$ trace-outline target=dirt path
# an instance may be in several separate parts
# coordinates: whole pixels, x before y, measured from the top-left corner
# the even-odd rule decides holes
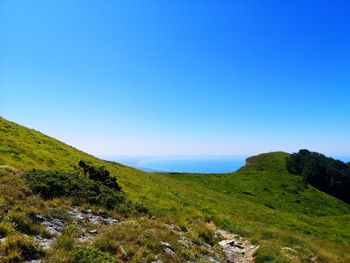
[[[243,239],[237,235],[228,232],[224,230],[218,229],[214,223],[207,223],[208,227],[213,230],[218,237],[222,239],[219,243],[226,255],[228,262],[235,263],[253,263],[254,259],[253,254],[258,250],[259,246],[255,246],[251,244],[248,240]]]

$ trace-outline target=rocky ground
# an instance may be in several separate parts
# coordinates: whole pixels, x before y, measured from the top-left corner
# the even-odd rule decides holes
[[[110,225],[118,223],[118,220],[105,216],[105,217],[98,215],[93,214],[88,209],[87,213],[79,211],[78,207],[74,207],[73,209],[69,211],[69,216],[70,214],[72,220],[80,231],[82,235],[79,237],[79,241],[82,242],[88,241],[98,234],[98,231],[95,229],[87,229],[84,225],[90,224],[94,225],[103,224]],[[46,249],[50,248],[52,244],[56,237],[61,235],[62,231],[65,226],[65,221],[57,218],[51,217],[45,217],[41,215],[36,215],[37,219],[46,227],[46,231],[52,236],[50,238],[44,237],[38,235],[34,237],[37,242],[42,249]]]
[[[207,252],[200,261],[205,262],[218,263],[222,262],[233,263],[249,263],[254,262],[253,256],[259,247],[251,244],[237,235],[217,228],[213,223],[207,225],[215,234],[215,240],[219,240],[217,244],[212,245],[205,243],[205,245]],[[113,218],[94,214],[89,210],[84,212],[80,211],[78,207],[73,207],[69,212],[71,222],[74,223],[81,234],[78,238],[78,242],[88,242],[92,240],[100,234],[97,226],[102,225],[120,225],[127,224],[128,220],[119,222],[119,221]],[[41,249],[45,251],[51,247],[56,238],[60,236],[66,224],[64,220],[52,217],[49,217],[38,214],[36,216],[38,221],[45,226],[48,236],[42,236],[38,235],[34,237]],[[179,237],[177,241],[183,248],[190,248],[199,245],[189,238],[188,232],[184,231],[176,225],[168,224],[167,227],[169,231],[176,232]],[[165,240],[160,242],[159,246],[163,248],[163,252],[167,254],[177,262],[177,255],[175,250],[172,245]],[[28,262],[33,263],[37,263],[41,262],[40,258]],[[156,260],[151,263],[166,263],[161,260]],[[124,251],[124,248],[121,248],[121,253],[124,253],[127,257],[127,252]],[[186,261],[190,263],[194,261]]]
[[[217,235],[221,236],[224,239],[220,241],[219,244],[225,252],[227,259],[228,262],[243,263],[254,262],[254,258],[253,257],[255,252],[258,250],[259,246],[255,246],[251,244],[246,240],[243,240],[238,236],[223,230],[217,229],[216,231]]]
[[[251,244],[237,235],[228,232],[218,228],[212,223],[207,226],[215,231],[216,238],[220,240],[218,244],[225,254],[224,258],[216,251],[217,247],[206,244],[213,252],[205,258],[202,259],[205,261],[215,263],[223,262],[234,263],[247,263],[254,262],[253,256],[259,247]],[[94,225],[103,224],[107,225],[120,224],[124,224],[124,223],[110,217],[92,214],[91,211],[82,212],[76,207],[69,211],[69,213],[73,221],[77,226],[82,234],[79,238],[79,242],[86,242],[94,238],[99,234],[97,229],[88,229],[83,226],[87,224]],[[39,244],[44,250],[50,248],[56,237],[61,235],[61,233],[65,225],[64,221],[59,219],[50,217],[46,218],[38,214],[37,217],[46,228],[47,232],[51,234],[52,238],[46,238],[39,236],[35,237]],[[177,232],[181,238],[177,242],[188,248],[195,245],[179,227],[175,225],[168,225],[169,230]],[[164,252],[176,258],[176,254],[171,245],[165,241],[161,241],[160,244],[162,247]],[[152,262],[153,263],[163,263],[160,259]],[[30,263],[37,263],[41,260],[35,260]]]

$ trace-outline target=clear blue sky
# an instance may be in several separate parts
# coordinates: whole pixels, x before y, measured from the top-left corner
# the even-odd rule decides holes
[[[302,147],[334,155],[350,155],[350,1],[280,1],[187,1],[61,1],[30,1],[2,0],[0,4],[0,115],[10,120],[34,128],[90,153],[100,156],[125,155],[207,155],[250,154],[276,150],[295,151]]]

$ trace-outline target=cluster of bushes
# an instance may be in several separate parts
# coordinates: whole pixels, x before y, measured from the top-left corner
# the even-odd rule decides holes
[[[290,157],[287,158],[287,168],[291,173],[303,176],[305,181],[322,191],[334,196],[350,204],[350,165],[338,160],[333,159],[316,152],[311,152],[307,150],[301,150],[297,153],[293,153]]]
[[[116,181],[116,178],[112,178],[104,168],[97,168],[87,165],[83,162],[79,162],[84,171],[85,176],[78,173],[69,173],[62,171],[52,171],[38,170],[34,169],[25,173],[24,177],[34,192],[41,195],[43,198],[48,199],[56,197],[71,197],[77,204],[86,203],[100,205],[108,209],[114,209],[121,205],[125,200],[124,194]]]
[[[117,191],[121,191],[121,187],[118,184],[115,177],[111,177],[109,171],[107,170],[102,166],[97,168],[93,166],[87,164],[83,161],[79,161],[79,167],[81,167],[85,176],[89,176],[87,177],[92,180],[101,182],[104,185]]]
[[[100,262],[106,263],[110,263],[114,262],[113,259],[109,253],[103,252],[98,249],[93,247],[77,246],[76,246],[67,253],[68,258],[68,262],[92,263],[102,263]]]

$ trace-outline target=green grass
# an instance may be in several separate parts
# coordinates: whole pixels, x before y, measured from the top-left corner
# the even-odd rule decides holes
[[[175,223],[184,228],[191,228],[208,221],[212,221],[222,228],[244,236],[261,245],[256,258],[256,262],[304,262],[316,257],[318,262],[350,262],[350,206],[304,183],[301,177],[289,174],[285,167],[285,159],[288,153],[278,152],[260,155],[249,159],[249,164],[235,173],[214,175],[190,174],[147,173],[112,162],[103,161],[40,133],[0,118],[0,166],[13,167],[17,169],[26,170],[34,168],[47,169],[73,170],[80,159],[97,166],[105,166],[113,175],[118,177],[118,182],[129,198],[148,207],[153,215],[165,221]],[[296,251],[296,255],[283,251],[281,247],[290,247]]]

